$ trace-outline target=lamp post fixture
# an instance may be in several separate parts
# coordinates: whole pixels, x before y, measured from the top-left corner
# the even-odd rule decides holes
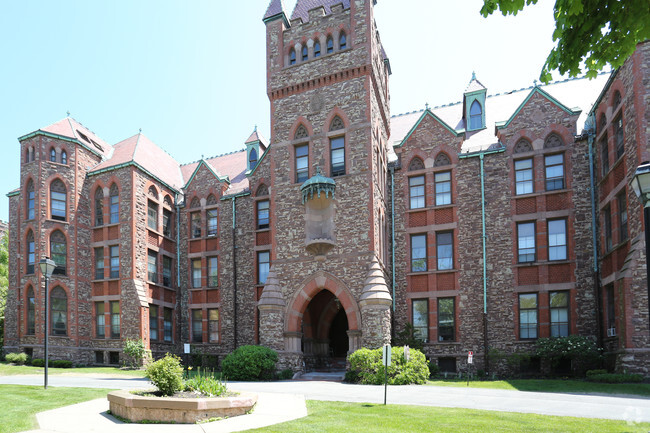
[[[649,264],[650,242],[650,162],[646,161],[640,164],[635,172],[632,184],[633,189],[643,205],[644,209],[645,252],[646,254],[646,277],[647,283],[649,308],[648,312],[650,317],[650,279]]]
[[[48,381],[48,336],[49,332],[48,327],[49,322],[48,317],[48,282],[56,266],[55,262],[48,257],[46,257],[40,260],[39,264],[42,274],[45,279],[44,308],[45,309],[44,316],[44,360],[45,364],[44,377],[44,389],[47,389]]]

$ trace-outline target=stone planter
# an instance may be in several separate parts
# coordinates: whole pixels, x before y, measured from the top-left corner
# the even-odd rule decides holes
[[[120,390],[108,394],[107,398],[109,402],[111,413],[134,422],[146,420],[167,423],[194,423],[211,418],[239,416],[248,413],[253,407],[257,401],[257,395],[250,393],[241,393],[237,396],[231,397],[179,398],[141,396],[133,394],[127,390]]]

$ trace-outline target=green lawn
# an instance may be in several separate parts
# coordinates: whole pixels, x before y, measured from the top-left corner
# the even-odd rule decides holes
[[[545,379],[541,380],[527,379],[516,379],[514,380],[488,381],[470,381],[468,387],[512,390],[542,392],[575,393],[627,394],[627,395],[650,396],[650,384],[646,383],[614,384],[597,383],[578,380],[563,380]],[[427,382],[428,385],[443,386],[466,387],[468,382],[461,380],[456,380],[448,379],[446,380],[431,380]]]
[[[403,432],[407,433],[420,432],[463,432],[467,431],[478,432],[561,432],[645,432],[650,431],[650,423],[634,424],[629,425],[624,421],[599,420],[580,418],[547,416],[543,415],[446,408],[394,405],[387,406],[371,404],[313,401],[307,401],[309,416],[301,419],[268,427],[247,431],[252,432],[315,432],[319,433],[364,432],[375,431],[384,433]]]
[[[44,391],[43,387],[12,385],[0,385],[0,429],[0,433],[11,433],[34,429],[38,427],[35,416],[36,413],[93,399],[105,397],[112,390],[83,388],[57,388],[51,387]]]
[[[98,374],[110,376],[144,377],[144,370],[124,370],[114,367],[93,367],[71,368],[56,368],[50,367],[48,370],[48,374],[53,375],[68,374],[72,374],[76,375],[81,374]],[[19,375],[44,374],[44,368],[40,367],[24,366],[15,365],[4,362],[0,362],[0,376]]]

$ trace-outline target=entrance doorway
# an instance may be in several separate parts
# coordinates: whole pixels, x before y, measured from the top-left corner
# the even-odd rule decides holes
[[[340,369],[341,359],[344,367],[349,347],[348,332],[349,328],[347,315],[338,298],[330,290],[323,289],[312,298],[303,314],[302,333],[302,348],[306,366],[308,370],[325,370]]]

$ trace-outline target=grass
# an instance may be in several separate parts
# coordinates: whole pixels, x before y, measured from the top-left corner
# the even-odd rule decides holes
[[[36,413],[93,399],[105,397],[112,390],[83,388],[55,388],[51,387],[45,390],[41,387],[14,385],[0,385],[0,429],[0,433],[9,433],[30,430],[38,427],[35,416]]]
[[[110,376],[144,377],[144,370],[125,370],[115,367],[91,367],[69,368],[58,368],[48,367],[48,375],[75,374],[73,375],[86,374],[98,374]],[[35,375],[44,373],[44,368],[40,367],[26,366],[27,365],[20,366],[11,364],[4,362],[0,362],[0,376],[21,375]]]
[[[626,432],[650,432],[650,423],[629,424],[624,421],[603,420],[490,411],[416,406],[394,405],[387,406],[371,404],[315,401],[307,401],[309,416],[301,419],[254,430],[247,432],[294,432],[303,433],[310,432],[327,433],[382,431],[382,433],[405,432],[449,432],[470,431],[479,432],[488,431],[492,433],[517,431],[534,432]]]
[[[469,387],[540,392],[573,393],[590,393],[632,395],[650,397],[650,384],[646,383],[612,384],[590,382],[581,380],[541,379],[514,379],[512,380],[484,381],[469,381]],[[467,386],[467,380],[448,379],[446,380],[431,380],[426,383],[429,385],[442,386],[463,387]]]

